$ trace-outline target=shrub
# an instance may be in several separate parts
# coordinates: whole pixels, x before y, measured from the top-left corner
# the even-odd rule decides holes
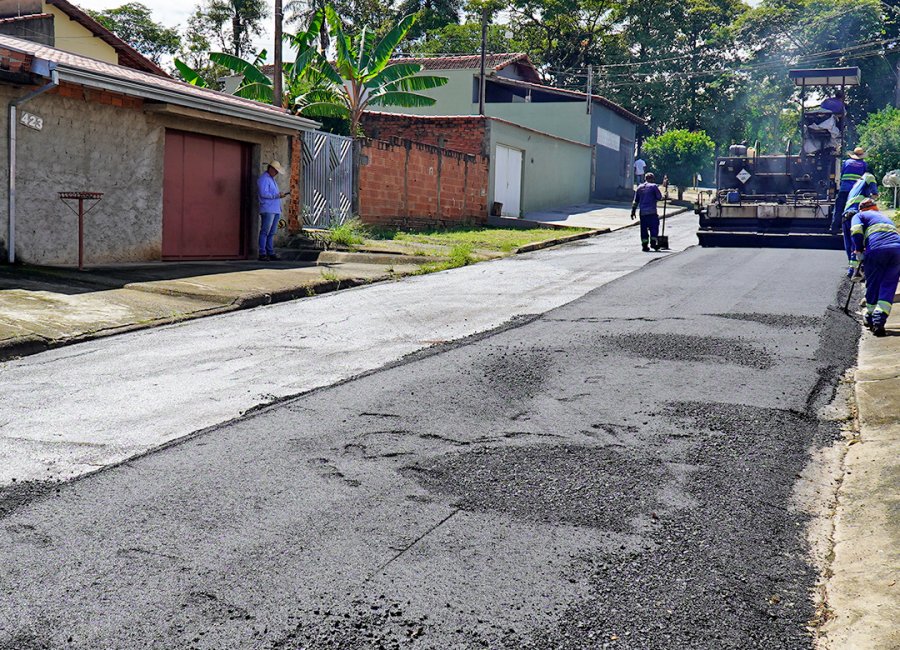
[[[642,151],[648,162],[648,170],[655,174],[658,182],[662,181],[663,175],[668,175],[670,181],[678,187],[679,199],[682,199],[683,189],[692,184],[694,175],[709,167],[712,163],[715,145],[705,132],[693,132],[678,128],[646,139]]]
[[[892,170],[900,169],[900,108],[888,107],[871,115],[857,128],[860,135],[859,144],[867,150],[866,158],[872,172],[880,183],[883,175]]]
[[[353,249],[363,243],[367,233],[365,225],[358,219],[352,219],[340,224],[329,228],[329,242],[332,244],[341,245]]]

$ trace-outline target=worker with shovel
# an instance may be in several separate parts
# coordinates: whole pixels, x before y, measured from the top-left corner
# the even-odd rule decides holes
[[[890,218],[878,211],[878,206],[872,199],[866,198],[860,204],[858,212],[853,215],[850,229],[853,243],[853,253],[860,263],[865,263],[866,273],[866,310],[864,321],[876,336],[884,336],[886,322],[890,314],[900,275],[900,234]]]
[[[856,272],[859,262],[853,253],[854,246],[850,231],[852,218],[859,211],[861,203],[868,198],[875,200],[878,196],[878,188],[876,179],[870,172],[864,172],[861,177],[852,187],[848,195],[845,209],[842,218],[842,228],[845,250],[849,262],[848,277],[852,277]]]
[[[664,199],[658,186],[654,183],[655,177],[652,172],[647,172],[645,176],[645,182],[640,185],[635,192],[631,213],[631,219],[634,220],[638,211],[640,215],[640,233],[643,252],[649,252],[651,247],[658,251],[660,247],[658,240],[659,220],[657,209],[657,202]]]

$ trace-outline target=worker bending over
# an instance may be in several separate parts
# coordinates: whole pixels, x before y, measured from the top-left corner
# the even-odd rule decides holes
[[[900,236],[892,220],[878,210],[874,200],[865,199],[861,202],[859,211],[852,217],[851,232],[856,259],[865,264],[866,274],[866,312],[864,319],[866,326],[871,328],[875,336],[883,336],[885,332],[885,325],[891,311],[892,304],[900,277]]]
[[[853,252],[854,246],[850,231],[852,218],[859,210],[859,206],[865,199],[870,198],[874,201],[878,196],[878,189],[875,177],[870,172],[865,172],[859,180],[854,184],[847,197],[847,201],[842,220],[842,229],[845,251],[849,261],[848,276],[852,276],[859,264]]]
[[[660,248],[658,242],[659,220],[656,203],[664,198],[658,186],[654,183],[655,177],[652,172],[646,172],[645,181],[636,189],[631,211],[631,219],[634,220],[638,210],[640,215],[640,234],[643,252],[649,252],[651,246],[656,252]]]
[[[864,149],[857,147],[842,164],[841,171],[839,190],[836,196],[831,231],[836,234],[841,231],[841,222],[848,198],[849,193],[855,183],[862,178],[863,174],[869,171],[867,164],[864,159],[865,155]]]

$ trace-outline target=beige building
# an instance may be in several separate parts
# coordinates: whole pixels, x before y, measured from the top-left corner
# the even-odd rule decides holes
[[[0,34],[13,36],[100,61],[123,66],[162,76],[168,76],[163,70],[124,41],[100,24],[80,8],[66,0],[0,0]]]

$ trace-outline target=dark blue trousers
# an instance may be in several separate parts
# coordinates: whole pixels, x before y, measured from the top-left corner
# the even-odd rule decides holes
[[[839,232],[841,228],[842,215],[846,207],[846,204],[848,199],[849,191],[839,191],[836,196],[835,200],[834,211],[832,217],[831,232]]]
[[[640,232],[642,247],[656,246],[659,229],[659,218],[657,213],[650,214],[640,214]]]
[[[875,249],[865,254],[866,310],[871,317],[874,325],[883,327],[890,314],[900,275],[900,245]]]

